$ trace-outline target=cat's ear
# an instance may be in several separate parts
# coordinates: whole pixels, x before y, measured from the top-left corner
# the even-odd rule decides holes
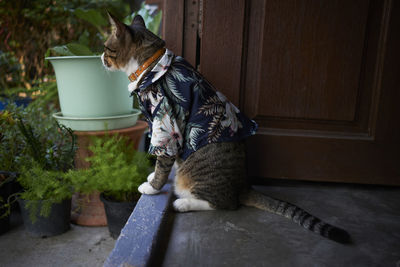
[[[111,26],[112,26],[112,34],[115,34],[118,38],[123,35],[126,29],[126,25],[119,20],[113,15],[109,12],[107,10],[107,12]]]
[[[136,15],[133,19],[131,25],[132,26],[140,26],[146,28],[144,20],[141,15]]]

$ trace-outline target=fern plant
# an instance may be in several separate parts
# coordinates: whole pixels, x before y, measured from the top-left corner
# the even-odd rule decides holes
[[[14,117],[15,113],[21,114],[23,107],[17,107],[14,103],[8,105],[7,109],[0,113],[0,126],[1,130],[0,135],[0,170],[7,172],[16,172],[18,169],[19,161],[25,153],[25,149],[24,142],[23,138],[18,133],[18,127]]]
[[[60,203],[66,199],[71,198],[73,191],[71,182],[65,177],[63,171],[55,170],[46,170],[36,161],[32,160],[30,164],[24,165],[18,178],[18,181],[25,190],[19,194],[19,197],[25,200],[29,200],[26,203],[26,207],[29,211],[31,221],[35,223],[37,219],[36,215],[39,214],[43,217],[48,217],[51,211],[52,205],[55,203]]]
[[[33,126],[19,117],[18,123],[18,127],[27,144],[29,156],[21,167],[20,174],[17,180],[25,190],[19,194],[22,199],[29,200],[26,206],[29,210],[30,214],[30,218],[33,223],[37,220],[36,215],[38,211],[41,216],[48,217],[51,211],[51,206],[55,203],[59,203],[71,197],[73,192],[71,183],[64,175],[67,170],[73,167],[73,159],[75,154],[76,146],[75,136],[73,135],[72,130],[54,121],[53,127],[58,131],[58,138],[54,140],[48,139],[48,136],[41,136],[36,133]]]
[[[53,203],[58,203],[67,198],[72,197],[72,184],[64,175],[67,170],[73,167],[73,160],[76,148],[76,144],[75,137],[70,129],[58,124],[40,105],[31,105],[24,109],[11,106],[7,116],[3,116],[0,122],[5,126],[9,126],[2,137],[2,141],[4,145],[0,151],[2,155],[13,152],[11,143],[17,136],[18,146],[18,153],[14,153],[15,159],[11,162],[1,160],[1,166],[8,166],[19,173],[17,180],[23,187],[23,192],[16,194],[1,204],[1,211],[5,216],[9,213],[11,204],[15,201],[15,197],[18,196],[28,201],[27,209],[29,209],[32,222],[36,220],[35,216],[39,207],[39,202],[36,200],[43,200],[40,210],[40,214],[46,216],[50,213],[50,208]]]
[[[90,169],[70,170],[66,175],[68,179],[72,182],[76,191],[85,194],[89,194],[96,191],[102,192],[108,198],[118,202],[135,201],[141,196],[137,189],[139,185],[145,181],[150,171],[150,164],[146,154],[135,150],[131,141],[126,136],[114,135],[113,136],[97,137],[92,137],[89,149],[93,154],[85,160],[90,163]]]

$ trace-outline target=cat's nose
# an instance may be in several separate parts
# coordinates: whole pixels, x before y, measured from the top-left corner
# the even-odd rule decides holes
[[[107,60],[104,55],[104,52],[101,56],[101,58],[103,65],[107,67],[111,67],[111,65]]]

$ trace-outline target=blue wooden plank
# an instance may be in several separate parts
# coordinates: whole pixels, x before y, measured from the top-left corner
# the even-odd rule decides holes
[[[151,258],[151,252],[155,249],[157,241],[161,233],[162,227],[168,212],[168,208],[173,195],[171,186],[172,180],[169,181],[158,195],[142,195],[137,204],[133,212],[122,230],[114,248],[104,264],[105,267],[128,266],[142,267],[147,266]]]

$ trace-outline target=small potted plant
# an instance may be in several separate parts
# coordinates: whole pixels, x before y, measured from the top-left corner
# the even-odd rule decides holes
[[[131,141],[127,137],[119,135],[112,135],[114,136],[96,137],[92,138],[89,148],[92,155],[86,159],[90,164],[89,169],[71,170],[66,174],[68,178],[74,185],[75,190],[84,194],[90,194],[94,192],[101,192],[101,199],[104,204],[110,233],[113,238],[117,238],[139,199],[140,194],[137,189],[140,184],[145,181],[147,176],[150,172],[150,164],[146,154],[135,150]]]
[[[11,210],[15,209],[18,204],[8,205],[8,198],[22,189],[16,178],[19,174],[21,163],[27,154],[27,147],[23,136],[20,132],[17,124],[15,118],[19,116],[33,122],[38,127],[42,127],[47,124],[47,120],[42,118],[46,116],[47,110],[51,111],[56,104],[57,93],[55,81],[49,79],[45,82],[40,83],[37,87],[31,88],[36,93],[35,100],[29,104],[29,108],[25,108],[24,105],[18,105],[18,103],[9,103],[4,110],[0,111],[0,178],[0,232],[4,232],[8,229],[9,217]],[[47,131],[46,126],[43,131]]]
[[[57,93],[55,81],[51,80],[40,84],[41,85],[31,89],[38,94],[37,95],[34,102],[30,103],[28,108],[25,106],[14,103],[9,103],[5,109],[0,112],[0,126],[1,130],[0,135],[0,175],[3,179],[9,176],[16,176],[19,168],[19,163],[21,159],[26,153],[27,146],[26,145],[23,137],[20,133],[15,118],[19,116],[29,121],[34,122],[36,129],[43,128],[41,135],[42,134],[46,134],[49,122],[54,123],[52,118],[42,119],[55,110],[57,95]]]
[[[28,107],[19,113],[16,112],[12,114],[12,123],[17,126],[19,132],[17,134],[22,137],[24,154],[19,156],[18,163],[18,169],[19,175],[16,179],[22,187],[22,191],[18,193],[14,194],[20,205],[25,227],[28,232],[32,235],[42,237],[60,234],[68,230],[70,226],[69,222],[70,218],[70,201],[72,193],[72,185],[65,175],[65,172],[73,166],[73,160],[76,148],[75,143],[75,139],[70,129],[56,123],[56,121],[47,115],[47,111],[43,110],[37,106],[33,105]],[[9,209],[11,204],[9,201],[7,204]]]

